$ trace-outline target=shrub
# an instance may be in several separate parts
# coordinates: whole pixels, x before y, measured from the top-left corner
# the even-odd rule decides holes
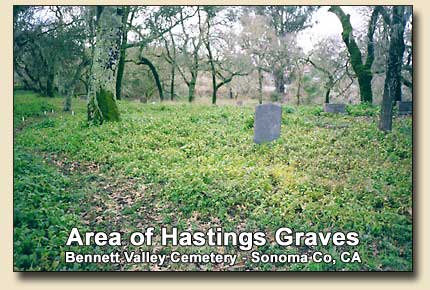
[[[346,110],[349,115],[356,116],[377,116],[379,113],[379,106],[375,106],[371,104],[363,103],[362,104],[354,105],[348,105],[346,106]]]
[[[281,94],[279,94],[279,93],[275,91],[271,93],[270,96],[270,100],[273,102],[279,102],[282,98]]]
[[[296,111],[294,107],[293,106],[285,105],[287,106],[283,106],[283,111],[288,114],[294,113]]]

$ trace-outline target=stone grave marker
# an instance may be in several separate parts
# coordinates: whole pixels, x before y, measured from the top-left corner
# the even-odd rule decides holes
[[[398,110],[398,114],[401,115],[407,115],[412,114],[413,109],[413,105],[412,102],[397,101]]]
[[[324,103],[323,110],[324,108],[324,112],[333,113],[346,113],[346,108],[345,104],[338,104]]]
[[[279,138],[280,134],[281,123],[281,119],[282,111],[281,106],[273,104],[263,104],[256,107],[254,122],[254,142],[259,144],[272,141]]]

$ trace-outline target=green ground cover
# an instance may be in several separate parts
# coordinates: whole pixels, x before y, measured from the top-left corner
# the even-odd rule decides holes
[[[346,264],[254,264],[248,261],[233,268],[202,265],[169,265],[160,269],[145,265],[85,265],[76,270],[108,269],[117,270],[243,270],[248,269],[273,270],[412,270],[412,119],[408,117],[395,118],[393,133],[385,135],[377,129],[377,107],[349,106],[347,115],[324,114],[319,107],[283,107],[281,138],[270,144],[260,145],[253,144],[253,107],[174,104],[148,104],[120,101],[121,121],[91,127],[86,124],[85,101],[74,100],[75,115],[61,112],[62,99],[43,98],[27,92],[16,92],[14,99],[14,245],[15,268],[19,270],[70,270],[61,255],[68,232],[73,225],[84,229],[134,231],[150,226],[159,227],[167,224],[183,230],[199,230],[220,226],[227,230],[258,230],[272,233],[280,227],[316,232],[355,231],[360,234],[360,244],[352,249],[360,252],[362,263]],[[311,248],[289,248],[288,252],[299,253],[320,250],[336,255],[345,248],[339,247],[320,247]],[[257,250],[270,253],[280,253],[287,250],[271,243]],[[226,247],[223,251],[246,255],[235,247]],[[199,252],[214,251],[209,247],[202,247]],[[168,247],[156,251],[167,252],[173,248]],[[192,247],[182,251],[193,252]]]

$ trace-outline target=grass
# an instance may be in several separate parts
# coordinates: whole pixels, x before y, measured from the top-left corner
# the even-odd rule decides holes
[[[61,112],[62,100],[42,98],[26,92],[16,92],[14,103],[14,127],[21,129],[15,133],[14,193],[15,209],[27,216],[46,210],[53,211],[48,215],[62,218],[45,223],[43,217],[32,218],[34,225],[30,226],[20,214],[15,213],[15,268],[23,270],[36,269],[57,270],[66,269],[62,261],[52,264],[64,249],[60,245],[65,235],[50,239],[49,226],[53,223],[60,232],[79,224],[84,228],[100,229],[120,227],[125,233],[151,226],[157,227],[168,224],[183,230],[221,226],[226,230],[257,230],[273,233],[277,228],[287,226],[298,231],[332,232],[337,231],[357,231],[360,235],[360,244],[352,249],[360,252],[363,263],[309,264],[283,264],[275,265],[246,263],[235,269],[284,270],[412,270],[412,118],[395,118],[393,133],[386,135],[377,130],[377,115],[374,108],[349,106],[347,115],[324,114],[319,107],[284,107],[281,138],[269,144],[253,145],[253,107],[176,104],[144,104],[120,101],[121,121],[100,126],[88,126],[85,121],[85,102],[74,99],[75,116]],[[19,245],[28,240],[45,242],[29,248],[42,253],[30,257],[31,263],[20,261],[27,251]],[[167,265],[160,270],[208,270],[203,265]],[[271,243],[257,250],[269,253],[285,252],[284,248]],[[147,265],[121,265],[122,270],[156,270]],[[310,250],[320,250],[338,255],[343,248],[318,246]],[[109,266],[85,265],[81,269],[105,269]],[[305,253],[311,249],[299,247],[288,252]],[[225,251],[246,255],[233,247],[226,247]],[[45,184],[36,190],[29,185],[41,183]],[[213,251],[211,247],[202,247],[197,251]],[[197,249],[189,247],[180,250],[190,252]],[[214,266],[212,270],[231,269]]]

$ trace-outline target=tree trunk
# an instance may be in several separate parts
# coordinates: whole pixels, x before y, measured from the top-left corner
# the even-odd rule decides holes
[[[404,85],[408,88],[412,95],[413,91],[413,86],[412,82],[402,77],[402,81],[403,85]],[[401,97],[400,100],[401,102]]]
[[[298,86],[296,95],[297,101],[297,105],[300,105],[300,99],[301,83],[301,77],[299,76]]]
[[[81,81],[83,84],[85,88],[85,94],[88,95],[89,93],[89,85],[88,81],[82,78],[80,78],[79,81]]]
[[[171,101],[173,101],[175,97],[175,86],[176,66],[176,59],[177,55],[176,50],[176,46],[175,39],[171,30],[169,30],[169,34],[170,40],[172,44],[172,54],[170,54],[169,46],[167,41],[165,41],[165,45],[168,56],[170,60],[171,69],[170,74],[171,72],[170,87],[170,97]]]
[[[156,83],[157,88],[159,93],[160,101],[162,102],[164,99],[163,89],[160,80],[159,75],[155,67],[150,60],[142,56],[141,57],[140,65],[141,64],[147,65],[150,69]]]
[[[213,87],[212,100],[212,104],[215,105],[217,100],[217,93],[218,89],[216,85],[214,89]]]
[[[40,78],[38,80],[38,88],[37,92],[42,93],[46,93],[46,88],[47,87],[43,86],[43,84]]]
[[[277,71],[276,71],[274,76],[275,78],[275,80],[276,92],[280,94],[284,94],[285,90],[285,87],[284,82],[285,82],[284,78],[284,74],[283,70],[279,70]]]
[[[105,121],[119,121],[119,111],[116,103],[116,99],[114,94],[115,90],[115,79],[119,56],[121,41],[121,31],[122,25],[121,18],[123,10],[115,6],[97,6],[97,18],[96,37],[97,41],[95,45],[91,69],[90,90],[89,90],[87,110],[89,122],[95,124],[101,124]]]
[[[122,82],[124,73],[125,65],[126,52],[125,45],[121,45],[120,54],[118,65],[118,70],[116,80],[116,97],[119,101],[122,97]]]
[[[372,90],[371,83],[373,76],[370,70],[366,71],[368,72],[363,72],[357,75],[359,85],[360,93],[360,101],[363,103],[367,103],[372,104],[373,100],[373,95]]]
[[[122,83],[124,72],[125,66],[126,52],[128,36],[128,31],[127,22],[130,10],[131,9],[127,6],[123,8],[123,12],[121,20],[122,25],[121,44],[120,49],[120,53],[118,65],[118,70],[116,80],[116,97],[119,101],[122,97]]]
[[[325,103],[329,104],[330,101],[329,98],[330,93],[331,89],[329,88],[326,89],[325,99]]]
[[[402,85],[403,81],[399,81],[396,88],[394,101],[402,101]]]
[[[209,61],[211,70],[212,82],[212,89],[213,87],[212,94],[212,104],[216,104],[217,98],[217,88],[216,75],[216,71],[212,53],[209,41],[209,39],[207,39],[206,47],[208,52]],[[209,32],[209,27],[208,30]]]
[[[386,77],[384,87],[383,99],[382,101],[379,126],[380,130],[387,132],[392,131],[392,119],[394,102],[398,93],[398,88],[401,83],[401,72],[403,61],[403,56],[405,48],[404,40],[403,36],[406,23],[405,16],[405,6],[394,6],[393,9],[390,30],[390,38],[389,51],[387,63]]]
[[[50,70],[47,75],[46,90],[46,95],[49,97],[53,98],[54,96],[54,80],[55,76],[54,72]]]
[[[350,20],[350,15],[344,13],[342,9],[338,6],[330,6],[332,7],[328,10],[337,16],[341,22],[343,29],[342,38],[348,50],[352,67],[357,77],[359,84],[361,102],[372,103],[373,97],[371,83],[373,76],[371,69],[374,59],[374,44],[373,37],[379,14],[383,6],[376,6],[373,11],[368,25],[367,40],[367,55],[366,60],[363,64],[361,52],[352,34],[353,29]]]
[[[259,93],[259,104],[262,104],[263,100],[263,94],[262,90],[263,84],[263,78],[262,69],[260,68],[258,68],[258,79],[259,85],[258,89]]]
[[[190,103],[194,101],[195,97],[195,88],[196,84],[197,76],[193,74],[188,86],[189,90],[189,95],[188,99]]]
[[[210,43],[210,39],[211,19],[208,12],[206,22],[207,27],[205,41],[204,39],[205,44],[208,54],[208,59],[210,66],[212,82],[212,104],[215,105],[217,100],[217,91],[219,87],[217,87],[216,72],[216,70],[213,56]]]
[[[176,64],[174,63],[172,63],[171,70],[171,74],[170,91],[170,98],[172,102],[174,100],[175,92],[175,80]]]
[[[33,88],[33,87],[29,82],[26,77],[21,71],[20,69],[15,67],[14,70],[23,82],[24,84],[24,89],[27,90],[32,90]],[[36,90],[35,88],[34,90]]]
[[[68,112],[72,111],[71,110],[72,104],[72,97],[74,93],[74,89],[70,89],[66,94],[65,99],[63,110],[63,111]]]
[[[71,111],[72,101],[72,97],[73,97],[76,86],[80,79],[81,73],[85,66],[89,64],[89,60],[88,59],[84,59],[79,65],[75,72],[75,73],[71,81],[66,84],[67,85],[66,92],[65,100],[63,109],[66,113],[67,112]]]

